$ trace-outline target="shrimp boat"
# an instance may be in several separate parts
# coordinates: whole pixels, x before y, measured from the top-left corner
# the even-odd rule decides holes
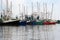
[[[25,19],[23,24],[28,25],[35,25],[35,21],[36,22],[33,18],[33,15],[25,15]],[[32,7],[32,14],[33,12],[33,5]],[[26,8],[26,13],[28,13],[27,10]]]
[[[30,17],[26,16],[26,24],[29,25],[35,25],[35,22],[37,21],[33,20],[33,16]]]
[[[21,20],[10,20],[4,21],[0,20],[3,22],[0,22],[0,25],[5,26],[3,25],[14,26],[17,25],[15,26],[19,25],[19,21]]]
[[[0,21],[0,25],[3,25],[1,26],[6,25],[13,25],[11,26],[15,25],[19,25],[19,21],[21,20],[17,19],[13,19],[15,20],[11,19],[12,8],[12,1],[11,4],[11,9],[9,11],[8,8],[8,0],[6,0],[6,5],[7,3],[6,7],[7,9],[2,11],[4,12],[3,13],[1,12],[2,13],[1,16]],[[2,7],[2,0],[1,1],[1,9]]]
[[[36,25],[43,25],[43,20],[39,19],[41,15],[38,15],[36,19]],[[40,3],[37,2],[37,11],[36,16],[39,12],[40,14]]]
[[[19,25],[23,26],[27,26],[26,25],[25,14],[24,16],[25,12],[25,6],[23,6],[23,10],[24,9],[21,16],[20,15],[21,21],[20,19]],[[19,5],[19,14],[20,12],[20,3]],[[24,14],[23,15],[23,13],[24,13]]]
[[[36,17],[36,14],[34,14],[38,12],[34,12],[33,14],[33,2],[32,4],[32,14],[29,20],[28,22],[27,20],[27,24],[30,25],[42,25],[43,23],[43,21],[41,20],[39,20],[39,16]],[[39,10],[38,3],[37,1],[37,7],[39,12]]]
[[[51,25],[56,24],[56,21],[52,20],[48,21],[50,20],[46,21],[45,20],[43,24],[46,25]]]
[[[27,21],[27,25],[43,25],[43,20],[39,20],[39,17],[35,18],[32,16],[28,18],[30,20]]]
[[[47,17],[48,17],[47,14],[48,14],[47,11],[47,7],[46,8],[46,19],[45,19],[43,24],[46,25],[51,25],[56,24],[56,21],[52,20],[52,16],[53,10],[53,5],[52,3],[52,7],[51,16],[49,20]],[[47,3],[46,5],[47,6]]]

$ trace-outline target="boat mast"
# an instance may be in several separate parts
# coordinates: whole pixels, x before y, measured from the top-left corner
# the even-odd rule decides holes
[[[6,0],[6,10],[8,13],[8,0]]]
[[[26,4],[25,11],[26,9],[25,16],[25,20],[29,19],[28,18],[28,9],[27,11],[28,8]]]
[[[37,12],[40,13],[40,5],[37,1]]]
[[[22,19],[22,21],[24,16],[23,13],[25,14],[25,6],[22,5],[23,7]]]
[[[28,7],[26,5],[26,12],[28,15]]]
[[[52,4],[51,14],[51,18],[52,20],[53,9],[53,2]]]
[[[8,16],[8,0],[6,0],[6,14],[4,15]]]
[[[39,9],[38,2],[37,3],[37,11],[39,14]]]
[[[32,13],[31,18],[33,21],[33,2],[31,3],[32,7]]]
[[[24,7],[24,11],[23,14],[24,12],[23,16],[24,18],[25,14],[25,6],[22,7]]]
[[[2,0],[1,1],[1,19],[2,17]]]
[[[20,10],[20,4],[18,5],[19,7],[19,15],[21,11]],[[20,16],[21,18],[21,15]],[[19,19],[20,19],[20,18],[19,17]]]
[[[45,5],[44,4],[46,3],[43,3],[43,10],[42,15],[42,19],[44,19],[45,11]]]
[[[25,5],[24,8],[24,12],[23,12],[25,15]]]
[[[19,5],[19,14],[20,12],[20,3]]]
[[[23,11],[21,15],[22,15],[21,18],[22,16],[22,21],[23,19]],[[22,6],[23,8],[23,5]]]
[[[40,3],[37,2],[37,7],[38,17],[39,17],[40,9]],[[41,15],[40,16],[41,18]],[[38,18],[38,19],[39,19],[39,18]]]
[[[2,9],[2,0],[1,1],[1,11]]]
[[[12,2],[11,0],[10,7],[10,13],[11,11],[10,16],[12,15]],[[12,17],[10,17],[10,18],[11,18]]]
[[[12,0],[11,2],[11,15],[12,13]]]
[[[31,3],[32,7],[32,15],[33,13],[33,2]]]
[[[46,11],[46,19],[48,19],[47,16],[48,12],[47,14],[47,3],[45,3]]]

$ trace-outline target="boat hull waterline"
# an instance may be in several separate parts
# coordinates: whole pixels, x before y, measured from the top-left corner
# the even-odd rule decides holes
[[[19,24],[19,20],[15,21],[9,22],[1,22],[0,25],[2,26],[6,26],[4,25],[9,26],[18,26]]]
[[[20,25],[24,26],[29,25],[53,25],[57,23],[55,22],[40,22],[42,21],[38,22],[31,22],[21,21],[23,22],[17,21],[12,21],[14,22],[10,22],[2,23],[4,22],[0,23],[0,25],[13,25],[11,26],[15,25],[19,25],[20,27]]]

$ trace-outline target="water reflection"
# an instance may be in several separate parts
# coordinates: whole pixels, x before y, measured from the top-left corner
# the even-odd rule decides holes
[[[59,29],[58,30],[59,26],[57,25],[43,25],[39,26],[39,25],[34,26],[30,26],[26,25],[28,26],[1,26],[0,29],[0,40],[54,40],[58,38],[54,37],[57,35],[55,35],[56,33]],[[58,27],[58,28],[57,29],[57,27]]]

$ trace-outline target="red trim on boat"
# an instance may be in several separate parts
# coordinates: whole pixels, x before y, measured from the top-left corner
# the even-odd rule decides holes
[[[47,25],[57,24],[55,23],[57,22],[45,22],[42,24]]]

